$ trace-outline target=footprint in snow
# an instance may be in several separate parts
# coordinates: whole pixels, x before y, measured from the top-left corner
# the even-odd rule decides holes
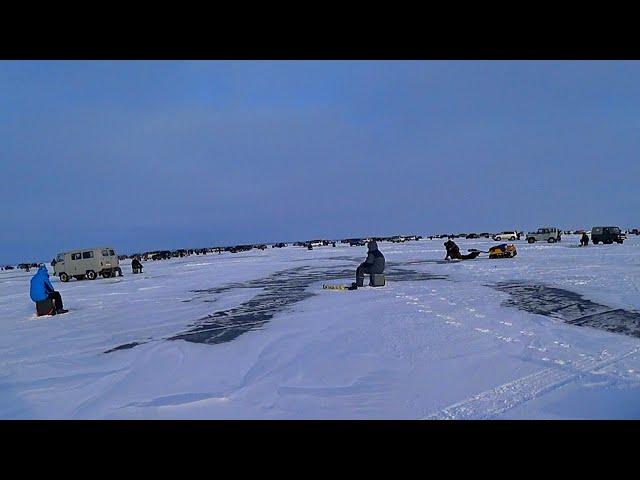
[[[485,329],[477,328],[476,326],[475,330],[480,332],[483,333],[490,333],[490,330],[489,329]]]
[[[502,321],[498,322],[507,326],[512,326],[513,324],[509,322]]]

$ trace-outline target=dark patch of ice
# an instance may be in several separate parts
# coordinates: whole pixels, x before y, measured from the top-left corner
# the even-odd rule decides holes
[[[491,285],[495,289],[509,294],[510,298],[503,303],[504,306],[513,307],[532,313],[539,314],[558,319],[567,323],[580,326],[585,326],[636,337],[640,337],[640,312],[621,309],[616,309],[591,301],[576,293],[564,289],[538,284],[509,283]]]
[[[168,340],[184,340],[196,343],[216,344],[231,341],[245,332],[262,328],[273,316],[318,293],[307,289],[314,283],[325,283],[338,280],[346,280],[349,284],[355,280],[355,265],[362,258],[340,257],[335,259],[354,261],[354,266],[347,268],[303,266],[276,272],[263,278],[242,282],[234,282],[211,288],[191,291],[197,296],[186,301],[198,300],[206,302],[215,302],[217,296],[234,289],[255,289],[260,291],[255,296],[235,307],[217,311],[197,320],[185,331],[168,338]],[[388,263],[385,273],[388,282],[438,280],[448,280],[446,276],[406,269],[399,267],[413,262],[395,263]],[[136,346],[137,342],[112,348],[109,352]]]
[[[124,344],[105,351],[105,352],[102,353],[109,353],[120,350],[129,349],[133,348],[138,345],[139,345],[145,342],[132,342],[130,343]]]
[[[247,331],[259,329],[276,314],[316,294],[307,288],[314,283],[333,281],[348,278],[350,282],[355,273],[353,268],[345,269],[300,267],[277,272],[264,278],[245,282],[230,283],[216,288],[193,291],[199,294],[205,293],[217,295],[233,289],[244,288],[258,288],[263,291],[235,308],[218,311],[198,320],[185,332],[172,336],[169,340],[185,340],[191,342],[213,344],[230,341]],[[417,281],[437,279],[443,279],[447,277],[402,269],[392,266],[384,275],[391,281]]]

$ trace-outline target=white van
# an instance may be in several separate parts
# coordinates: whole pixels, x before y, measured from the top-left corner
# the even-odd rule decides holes
[[[72,277],[81,280],[85,278],[91,280],[95,280],[98,274],[103,276],[103,278],[108,278],[118,274],[122,277],[122,271],[119,265],[118,257],[112,248],[108,247],[97,247],[99,248],[80,249],[58,254],[55,259],[54,270],[54,275],[58,275],[62,282],[66,282]]]

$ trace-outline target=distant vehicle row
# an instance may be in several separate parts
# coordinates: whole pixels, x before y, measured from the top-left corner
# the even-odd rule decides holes
[[[117,274],[122,275],[118,260],[133,258],[145,260],[161,260],[192,255],[204,255],[215,252],[219,254],[223,252],[237,253],[255,249],[264,250],[269,247],[265,244],[248,244],[223,247],[155,251],[117,256],[112,248],[98,248],[72,251],[61,253],[50,263],[54,268],[54,274],[59,276],[62,281],[67,281],[72,277],[78,279],[86,278],[94,279],[98,276],[108,278]],[[561,230],[555,227],[540,227],[537,231],[526,234],[525,240],[529,243],[541,242],[552,243],[560,242],[563,234],[591,234],[591,241],[596,245],[600,243],[607,244],[617,243],[622,244],[626,238],[625,234],[618,226],[597,226],[588,231],[582,230]],[[523,233],[516,230],[509,230],[494,234],[488,232],[429,235],[427,239],[452,238],[463,238],[470,239],[491,238],[496,241],[511,241],[520,240]],[[400,243],[419,240],[424,237],[417,235],[398,235],[385,237],[347,238],[339,242],[353,246],[364,246],[370,240]],[[312,249],[317,246],[335,246],[337,240],[312,240],[293,243],[294,246],[301,246]],[[39,263],[20,263],[17,268],[27,271],[31,268],[37,268]],[[271,244],[271,248],[280,248],[287,247],[287,243],[280,242]],[[640,235],[640,229],[635,228],[625,231],[629,234]],[[13,270],[13,265],[0,266],[0,270]]]

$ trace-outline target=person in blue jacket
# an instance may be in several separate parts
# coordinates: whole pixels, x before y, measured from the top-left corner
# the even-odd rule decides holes
[[[51,299],[55,302],[56,312],[57,314],[66,313],[68,310],[63,309],[63,303],[62,298],[59,292],[55,291],[49,279],[49,274],[45,265],[41,265],[35,275],[31,278],[30,285],[30,298],[35,302]]]

